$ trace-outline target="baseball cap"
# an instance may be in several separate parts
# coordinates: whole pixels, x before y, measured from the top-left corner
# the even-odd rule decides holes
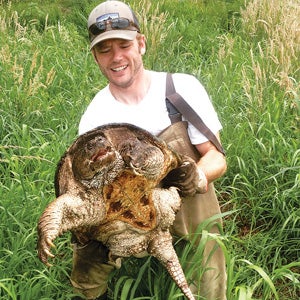
[[[134,40],[140,30],[138,21],[134,13],[128,5],[120,1],[116,1],[108,0],[103,2],[94,8],[91,12],[88,19],[88,25],[90,41],[90,48],[92,48],[98,43],[105,40],[110,39],[116,38],[128,40]]]

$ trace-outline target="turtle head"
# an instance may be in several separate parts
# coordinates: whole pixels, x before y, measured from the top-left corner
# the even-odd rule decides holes
[[[101,173],[104,167],[106,171],[109,165],[113,164],[116,159],[116,152],[114,148],[109,141],[103,134],[99,134],[93,135],[82,136],[82,138],[77,144],[72,155],[73,157],[72,169],[74,174],[77,179],[84,180],[88,180],[92,179],[95,175]]]

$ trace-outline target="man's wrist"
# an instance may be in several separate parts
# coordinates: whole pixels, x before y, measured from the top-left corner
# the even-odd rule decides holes
[[[199,178],[197,190],[198,193],[206,193],[208,189],[208,181],[206,176],[202,169],[198,167],[198,172]]]

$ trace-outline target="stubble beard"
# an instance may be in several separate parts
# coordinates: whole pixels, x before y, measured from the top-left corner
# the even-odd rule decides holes
[[[110,84],[116,87],[124,89],[130,87],[133,83],[134,82],[136,77],[140,75],[138,74],[141,73],[143,69],[143,64],[142,59],[141,59],[134,64],[134,69],[131,77],[125,81],[121,81],[115,80],[109,76],[108,75],[105,71],[106,70],[101,70],[102,74],[108,79]]]

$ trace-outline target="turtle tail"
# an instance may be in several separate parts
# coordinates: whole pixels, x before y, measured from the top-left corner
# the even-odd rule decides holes
[[[157,236],[153,238],[149,244],[148,250],[149,254],[157,258],[163,265],[167,270],[171,277],[177,285],[181,290],[188,300],[195,300],[195,299],[189,287],[185,276],[181,266],[177,255],[172,244],[172,237],[169,231],[162,231]]]

